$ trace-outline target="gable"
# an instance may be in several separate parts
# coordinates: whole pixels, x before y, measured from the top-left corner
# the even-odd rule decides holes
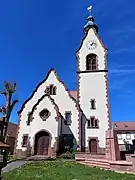
[[[31,113],[32,115],[34,112],[36,108],[37,110],[37,106],[45,99],[47,99],[50,103],[51,104],[53,105],[57,112],[58,113],[59,113],[59,109],[55,102],[54,103],[54,99],[53,99],[49,96],[45,94],[37,101],[37,102],[33,107]],[[44,105],[45,107],[45,104]]]
[[[22,112],[26,105],[34,96],[38,90],[39,87],[46,81],[49,76],[51,72],[52,71],[55,69],[50,69],[45,79],[39,83],[36,87],[36,89],[32,92],[31,96],[27,99],[26,99],[21,108],[18,112],[18,114]]]
[[[56,87],[56,95],[52,96],[52,98],[54,98],[55,100],[55,98],[60,91],[65,91],[65,93],[68,97],[73,100],[76,105],[76,100],[72,97],[66,88],[65,84],[61,81],[60,80],[58,76],[56,71],[53,69],[51,69],[48,73],[45,79],[38,84],[36,88],[33,92],[31,96],[26,100],[22,106],[22,107],[18,113],[23,113],[24,111],[24,116],[28,115],[29,112],[31,112],[32,108],[37,102],[45,93],[45,91],[46,87],[50,85],[50,84],[54,84]]]
[[[96,40],[99,46],[99,48],[101,48],[105,50],[108,50],[103,43],[101,38],[100,37],[96,32],[94,28],[90,28],[88,32],[87,30],[87,34],[86,32],[85,35],[81,42],[80,46],[76,52],[76,53],[80,53],[83,49],[84,47],[85,49],[86,42],[91,39]]]
[[[59,109],[55,102],[54,101],[50,96],[44,95],[43,95],[33,107],[31,113],[31,114],[33,118],[32,118],[33,120],[36,116],[37,117],[36,120],[39,118],[40,119],[41,119],[40,115],[39,115],[42,110],[46,109],[48,110],[50,114],[49,117],[46,118],[48,119],[49,118],[51,119],[50,117],[52,117],[56,120],[54,121],[57,121],[60,113],[59,114]]]
[[[81,45],[77,52],[77,58],[79,66],[78,67],[78,71],[85,71],[86,69],[86,57],[87,55],[93,53],[91,54],[96,54],[98,57],[99,69],[105,69],[106,67],[106,63],[107,49],[104,45],[102,41],[96,32],[94,28],[90,28],[88,32],[86,34],[81,43]],[[97,44],[97,47],[94,49],[88,49],[88,43],[90,40],[94,40]]]
[[[54,101],[54,99],[53,99],[49,96],[45,94],[37,101],[37,102],[32,108],[31,112],[29,113],[29,117],[27,123],[27,125],[31,125],[29,124],[33,121],[34,117],[35,110],[38,115],[38,117],[40,112],[37,113],[38,109],[37,111],[38,108],[39,106],[41,111],[45,109],[49,111],[50,112],[54,111],[54,110],[56,111],[56,115],[58,116],[55,117],[57,121],[59,116],[60,115],[58,106],[56,104]]]

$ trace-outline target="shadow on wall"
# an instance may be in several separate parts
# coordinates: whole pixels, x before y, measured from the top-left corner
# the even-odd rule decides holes
[[[59,138],[59,151],[57,152],[61,153],[65,153],[64,152],[72,150],[77,151],[78,147],[79,147],[79,149],[81,148],[81,151],[84,152],[86,151],[86,146],[85,142],[86,134],[86,130],[85,125],[86,127],[87,120],[86,116],[83,114],[82,113],[81,122],[81,146],[80,148],[77,141],[77,140],[74,135],[71,129],[71,126],[70,125],[66,125],[65,123],[65,119],[63,118],[62,118],[60,123],[59,124],[61,128],[61,132]],[[78,127],[78,124],[77,125]],[[78,134],[77,135],[78,137]]]
[[[86,128],[85,127],[87,123],[87,119],[85,115],[83,113],[81,121],[81,128],[82,126],[81,131],[81,138],[82,136],[81,145],[81,151],[84,152],[86,151],[86,145],[85,141],[86,137]]]
[[[66,120],[62,117],[60,122],[59,123],[59,134],[58,132],[59,136],[58,134],[59,138],[58,147],[57,153],[60,154],[64,153],[68,151],[76,151],[78,146],[77,140],[74,135],[74,134],[71,129],[71,126],[66,124],[65,121]]]
[[[27,157],[31,156],[32,152],[32,148],[30,144],[29,138],[28,137],[28,142],[26,152],[25,150],[26,156]]]

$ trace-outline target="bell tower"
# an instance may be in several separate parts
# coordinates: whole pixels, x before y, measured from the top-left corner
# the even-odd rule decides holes
[[[81,143],[85,146],[84,149],[92,153],[103,153],[105,149],[106,139],[106,132],[110,127],[110,110],[109,106],[108,87],[108,80],[107,57],[108,52],[98,35],[98,27],[94,20],[94,18],[91,14],[92,7],[91,5],[88,9],[90,14],[87,19],[87,23],[84,27],[84,37],[81,43],[80,47],[77,52],[78,72],[77,70],[78,80],[78,98],[79,104],[84,114],[85,118],[85,122],[80,123],[85,124],[83,128],[81,125],[82,130],[82,134],[85,134],[85,138],[82,138],[84,142]]]

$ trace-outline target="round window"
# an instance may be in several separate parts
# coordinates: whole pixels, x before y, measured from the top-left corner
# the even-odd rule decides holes
[[[45,120],[49,117],[50,113],[47,109],[43,109],[39,114],[42,119]]]

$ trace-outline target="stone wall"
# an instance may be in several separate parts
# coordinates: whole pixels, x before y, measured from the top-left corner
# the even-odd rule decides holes
[[[134,171],[133,168],[132,162],[120,161],[113,161],[115,162],[110,162],[110,169],[116,171],[132,172]]]
[[[77,153],[75,156],[76,161],[78,161],[82,164],[87,165],[93,167],[103,168],[106,169],[115,171],[128,172],[135,173],[135,156],[131,156],[131,162],[125,161],[110,161],[105,159],[103,155],[97,155],[97,157],[93,155],[89,155],[85,153],[83,154],[84,153],[80,154],[82,153]]]
[[[116,131],[112,129],[111,129],[107,131],[106,134],[106,159],[108,160],[117,161],[115,160],[120,160],[121,158],[120,159],[120,154],[118,142]]]

